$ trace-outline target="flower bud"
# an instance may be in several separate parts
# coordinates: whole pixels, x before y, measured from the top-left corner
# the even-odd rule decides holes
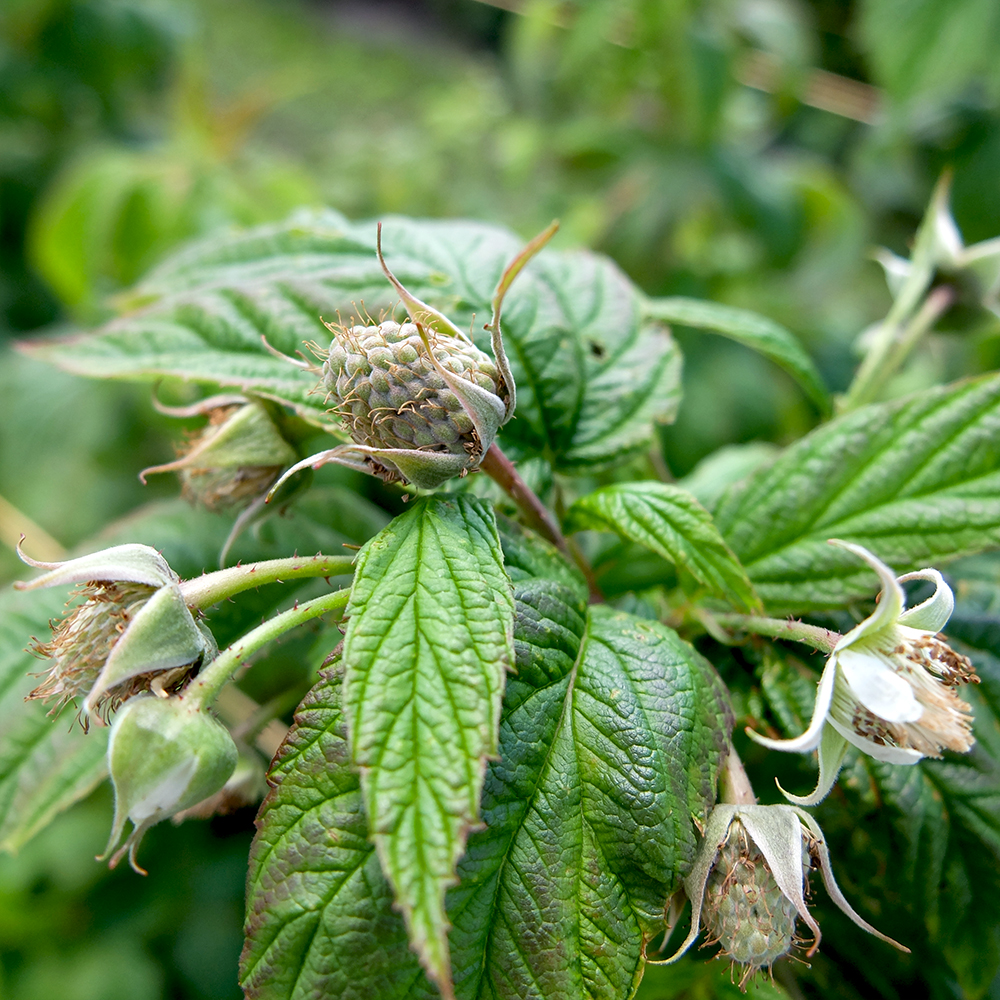
[[[230,734],[219,721],[205,710],[180,698],[160,698],[150,694],[131,699],[117,715],[112,728],[108,748],[108,765],[115,792],[115,819],[107,848],[101,860],[114,850],[121,838],[127,819],[133,823],[133,831],[111,857],[109,866],[113,868],[127,852],[133,870],[145,874],[134,858],[140,840],[149,827],[212,796],[224,786],[236,767],[238,752]]]
[[[264,402],[229,396],[208,399],[190,408],[169,408],[161,406],[160,410],[179,416],[203,415],[208,417],[208,425],[189,442],[177,461],[144,469],[141,477],[160,472],[177,472],[181,480],[183,494],[189,500],[210,510],[226,512],[244,507],[266,493],[284,467],[296,461],[298,454],[282,434]]]

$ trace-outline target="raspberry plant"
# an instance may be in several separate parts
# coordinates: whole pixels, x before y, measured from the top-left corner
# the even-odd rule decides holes
[[[250,862],[241,982],[248,997],[631,998],[650,962],[679,957],[700,932],[739,965],[741,987],[763,969],[807,992],[849,996],[864,976],[881,992],[903,982],[938,995],[983,996],[996,972],[1000,682],[1000,562],[1000,376],[991,372],[894,399],[890,382],[954,298],[936,270],[966,265],[983,307],[993,306],[1000,268],[994,249],[959,248],[941,185],[908,261],[892,261],[893,310],[866,338],[866,353],[848,392],[832,401],[807,353],[782,326],[737,309],[691,299],[645,297],[606,258],[544,247],[485,224],[385,219],[380,246],[374,226],[322,211],[196,243],[161,265],[116,304],[119,315],[97,330],[24,344],[26,352],[83,376],[156,382],[164,413],[209,418],[178,457],[146,472],[179,471],[192,506],[156,505],[73,558],[6,595],[0,709],[0,844],[13,851],[110,774],[118,798],[110,858],[148,867],[141,836],[150,825],[262,800]],[[681,356],[669,323],[732,337],[782,366],[815,407],[817,427],[769,459],[736,448],[712,457],[689,481],[672,482],[657,454],[658,426],[673,419],[681,399]],[[311,627],[308,692],[285,725],[282,695],[258,705],[237,687],[247,662],[265,662],[273,641]],[[85,598],[34,651],[52,662],[41,686],[29,678],[28,636],[41,634],[74,583]],[[821,877],[837,910],[806,909],[810,880]]]

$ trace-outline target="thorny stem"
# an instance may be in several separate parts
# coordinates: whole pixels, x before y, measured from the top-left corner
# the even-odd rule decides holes
[[[742,763],[734,747],[730,745],[720,778],[720,802],[728,804],[745,805],[754,805],[757,801],[750,782]]]
[[[564,553],[569,554],[567,542],[554,518],[538,497],[523,480],[514,466],[495,443],[484,454],[480,464],[480,469],[489,476],[513,499],[531,527]]]
[[[522,479],[513,464],[495,443],[486,451],[479,467],[496,482],[513,499],[531,527],[554,545],[574,562],[585,576],[590,593],[591,603],[602,602],[604,598],[599,588],[593,571],[575,543],[563,535],[556,520],[534,492]]]
[[[730,613],[711,615],[712,621],[723,628],[752,633],[780,639],[785,639],[803,643],[823,652],[831,652],[842,636],[834,631],[790,619],[778,619],[759,616]]]
[[[304,578],[325,577],[353,574],[354,555],[346,556],[331,556],[317,554],[310,557],[300,557],[296,556],[233,567],[207,574],[182,582],[179,587],[188,606],[202,611],[217,603],[249,589],[272,583]]]
[[[275,616],[249,632],[222,652],[196,677],[180,696],[181,700],[195,703],[202,707],[211,704],[230,678],[246,659],[268,643],[291,629],[312,619],[331,612],[342,614],[350,596],[350,588],[344,588],[302,604]]]

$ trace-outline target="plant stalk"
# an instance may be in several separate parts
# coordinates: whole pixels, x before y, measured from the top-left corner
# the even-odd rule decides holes
[[[305,578],[326,577],[353,574],[354,556],[332,556],[317,554],[310,557],[294,557],[272,560],[224,569],[184,581],[179,586],[188,606],[202,611],[241,592],[267,584]]]
[[[828,653],[832,651],[842,636],[837,632],[790,619],[778,619],[759,616],[730,613],[711,615],[713,622],[723,628],[804,643],[817,650]]]
[[[881,325],[875,342],[860,366],[847,392],[840,401],[838,412],[846,412],[872,401],[885,383],[895,374],[917,344],[952,303],[955,295],[950,288],[943,286],[931,292],[916,312],[904,323],[894,318],[895,310],[891,311]]]
[[[599,588],[593,570],[574,541],[563,536],[557,521],[537,496],[520,476],[515,467],[494,443],[486,452],[479,467],[496,482],[515,502],[530,526],[575,563],[584,575],[589,589],[591,603],[599,603],[605,600]]]
[[[495,443],[485,453],[480,464],[480,469],[493,479],[514,501],[530,526],[564,553],[570,555],[567,542],[554,518],[538,497],[523,480],[514,466]]]
[[[720,777],[720,795],[719,799],[721,803],[741,805],[755,805],[757,800],[741,760],[731,743],[726,757]]]
[[[200,707],[208,706],[214,701],[223,687],[246,659],[271,641],[304,622],[331,612],[337,612],[341,618],[350,596],[351,588],[344,588],[290,609],[261,624],[221,652],[188,686],[180,696],[182,700],[195,703]]]

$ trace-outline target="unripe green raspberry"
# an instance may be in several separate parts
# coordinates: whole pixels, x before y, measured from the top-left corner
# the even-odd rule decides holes
[[[322,384],[336,412],[342,417],[356,443],[375,449],[416,450],[453,454],[465,460],[479,456],[491,442],[482,442],[466,409],[437,366],[495,396],[499,412],[505,412],[509,393],[492,359],[472,343],[439,332],[432,335],[435,366],[415,324],[386,321],[375,326],[329,327],[335,335],[322,369]],[[388,482],[407,479],[407,475],[387,456],[368,457],[373,469]]]
[[[695,941],[703,925],[711,941],[722,945],[722,953],[744,967],[739,985],[742,990],[755,973],[787,953],[795,942],[795,922],[800,917],[814,936],[805,956],[814,955],[821,941],[820,928],[807,907],[808,876],[815,861],[831,899],[857,926],[906,953],[909,949],[876,930],[855,912],[836,884],[825,838],[813,816],[794,806],[721,803],[715,806],[704,828],[702,840],[688,875],[684,879],[685,891],[693,906],[690,932],[667,964],[678,960]]]
[[[739,819],[733,819],[727,842],[720,848],[717,861],[708,878],[704,903],[703,922],[712,939],[717,940],[725,955],[746,968],[744,981],[761,967],[769,967],[792,948],[795,934],[796,906],[781,891],[762,852],[747,834]],[[809,871],[807,855],[803,867],[804,873]]]
[[[108,765],[115,792],[115,820],[105,857],[120,840],[126,820],[132,821],[133,830],[125,842],[112,856],[109,864],[113,868],[126,852],[134,870],[144,873],[136,863],[135,854],[140,840],[149,827],[201,802],[221,789],[234,771],[238,756],[237,748],[226,728],[206,710],[181,698],[162,698],[144,694],[128,701],[115,718],[108,746]]]
[[[208,417],[208,424],[181,449],[182,454],[176,461],[145,469],[140,478],[159,472],[176,472],[181,479],[183,494],[190,501],[213,511],[225,512],[242,508],[266,493],[284,467],[294,462],[298,455],[275,422],[267,404],[260,400],[247,400],[240,397],[212,397],[191,407],[175,408],[160,406],[161,411],[178,416],[202,415]]]
[[[516,255],[499,278],[492,300],[492,318],[486,329],[490,331],[493,359],[475,346],[467,335],[441,312],[409,293],[386,265],[381,248],[381,223],[377,229],[376,254],[386,277],[398,293],[411,319],[401,326],[394,321],[348,327],[326,324],[335,336],[324,360],[321,386],[353,440],[318,453],[288,468],[269,495],[298,470],[334,462],[381,477],[385,482],[407,482],[421,489],[434,489],[453,477],[463,477],[480,468],[500,429],[515,413],[516,390],[499,325],[503,299],[519,272],[556,232],[555,222]],[[308,361],[285,358],[300,368],[311,369]]]

